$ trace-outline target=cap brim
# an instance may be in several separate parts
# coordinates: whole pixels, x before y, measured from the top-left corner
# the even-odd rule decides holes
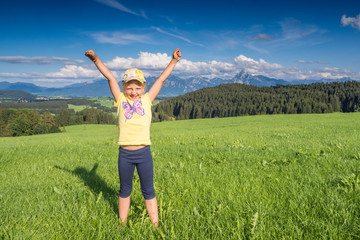
[[[135,79],[130,79],[124,80],[122,81],[126,83],[130,81],[135,80],[141,83],[145,83],[146,82],[145,78],[144,81],[142,81],[138,79],[134,78]]]

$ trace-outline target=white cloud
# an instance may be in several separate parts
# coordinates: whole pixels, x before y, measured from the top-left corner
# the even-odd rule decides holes
[[[172,37],[180,39],[184,41],[193,45],[199,46],[203,46],[203,45],[199,43],[193,42],[190,40],[184,37],[177,34],[174,34],[163,30],[157,27],[152,26],[154,27],[151,28],[157,31],[166,35],[172,36]]]
[[[17,63],[24,64],[53,64],[57,63],[68,64],[75,64],[82,63],[85,61],[81,60],[73,59],[58,57],[47,57],[39,56],[35,57],[15,56],[0,56],[0,62],[3,62],[17,64]]]
[[[168,16],[160,16],[166,19],[169,23],[174,23],[174,19],[172,15],[172,17]]]
[[[141,43],[157,45],[162,44],[158,42],[160,38],[157,33],[160,33],[183,41],[195,46],[203,46],[203,44],[191,41],[191,40],[178,34],[173,33],[164,30],[158,27],[153,26],[147,29],[133,29],[132,32],[144,32],[143,34],[135,33],[130,33],[127,31],[118,31],[106,32],[106,31],[91,33],[86,33],[90,36],[98,43],[107,43],[119,45],[127,45],[135,43]]]
[[[118,31],[114,32],[101,32],[89,34],[98,42],[101,43],[107,43],[121,45],[126,45],[131,44],[135,42],[146,43],[152,43],[153,41],[150,36],[143,34],[134,34]]]
[[[297,61],[300,63],[305,64],[327,64],[325,62],[312,60],[306,60],[302,59]]]
[[[282,39],[287,41],[292,40],[303,40],[303,39],[315,34],[321,34],[327,31],[321,30],[317,25],[311,24],[304,24],[302,23],[298,20],[291,18],[289,18],[279,23],[282,29]]]
[[[266,34],[261,33],[257,34],[254,38],[253,36],[253,40],[258,41],[272,41],[272,37]]]
[[[265,75],[273,74],[271,75],[279,74],[284,67],[279,64],[273,63],[269,63],[262,59],[259,59],[259,61],[249,58],[243,55],[240,55],[234,59],[234,62],[237,68],[244,69],[245,69],[250,73],[258,75]]]
[[[117,57],[110,61],[105,63],[109,68],[113,70],[117,70],[122,72],[129,68],[137,68],[143,70],[145,75],[156,75],[160,74],[169,63],[172,57],[164,53],[155,53],[141,52],[136,59],[130,58]],[[230,63],[220,62],[215,61],[203,62],[195,62],[184,59],[182,59],[177,65],[174,72],[183,76],[198,75],[202,75],[206,76],[211,75],[221,75],[220,73],[231,71],[235,71],[234,64]]]
[[[119,2],[115,0],[93,0],[95,1],[108,6],[112,8],[117,9],[121,11],[145,18],[146,19],[148,19],[144,11],[136,12],[126,7],[122,4]]]
[[[33,82],[37,85],[39,85],[49,87],[59,87],[73,84],[77,83],[81,83],[85,81],[82,79],[76,79],[70,78],[72,79],[64,78],[56,78],[52,79],[46,78],[38,78],[33,80]]]
[[[240,55],[234,59],[235,63],[246,64],[248,64],[255,65],[259,63],[253,59],[247,57],[243,55]]]
[[[41,78],[47,79],[58,78],[98,78],[102,77],[98,70],[93,69],[89,69],[84,67],[73,65],[66,65],[65,67],[61,68],[58,72],[46,73],[31,72],[17,73],[0,73],[0,77],[22,78],[30,79]]]
[[[11,78],[24,78],[26,79],[34,77],[37,74],[35,73],[0,73],[0,77]]]
[[[66,65],[65,67],[61,68],[59,72],[50,73],[46,73],[45,72],[44,77],[53,78],[99,78],[101,77],[101,75],[98,71],[94,69],[90,69],[79,66],[73,65]]]
[[[156,53],[140,52],[137,59],[131,58],[117,57],[110,61],[105,63],[110,69],[117,70],[125,70],[131,68],[147,69],[152,70],[163,70],[167,65],[171,59],[172,58],[165,53],[164,54],[160,53]]]
[[[304,80],[309,79],[318,80],[323,78],[336,79],[347,77],[356,80],[360,80],[360,73],[338,68],[325,67],[321,68],[305,69],[294,67],[286,67],[276,63],[272,63],[262,59],[256,60],[243,55],[239,55],[230,62],[213,61],[200,61],[196,62],[186,59],[181,59],[174,70],[173,74],[182,77],[198,76],[199,75],[211,78],[215,77],[226,78],[231,78],[239,72],[244,69],[250,74],[257,75],[263,75],[269,77],[291,81],[292,80]],[[103,77],[95,67],[94,65],[86,65],[82,66],[76,65],[67,65],[56,72],[44,73],[0,73],[0,80],[17,79],[26,80],[29,82],[45,82],[47,80],[58,86],[78,82],[83,82],[96,79],[102,79]],[[172,57],[165,53],[158,53],[140,52],[137,58],[131,58],[117,57],[112,60],[104,63],[113,73],[116,79],[120,81],[124,71],[129,68],[138,68],[142,70],[146,76],[158,76],[168,64]],[[302,62],[307,63],[304,59]]]
[[[325,67],[327,68],[309,69],[302,69],[295,67],[285,67],[280,64],[274,63],[269,63],[262,59],[259,59],[259,61],[247,57],[242,55],[240,55],[233,60],[236,66],[236,69],[246,69],[250,73],[254,75],[263,75],[269,77],[287,80],[289,81],[294,80],[304,80],[308,79],[317,80],[324,78],[333,79],[339,79],[348,77],[356,80],[360,80],[360,73],[351,72],[351,71],[344,69]]]
[[[341,19],[341,23],[343,26],[347,26],[350,25],[350,26],[359,30],[360,30],[360,14],[359,14],[355,17],[348,17],[345,15],[343,15]]]
[[[229,74],[233,76],[236,72],[235,64],[231,63],[221,62],[216,61],[202,62],[194,62],[184,59],[179,62],[179,66],[176,69],[177,72],[184,75],[189,75],[189,73],[191,73],[190,75],[201,75],[207,77],[224,77],[224,75],[229,76]]]
[[[348,77],[360,80],[360,73],[355,73],[347,70],[336,68],[323,68],[308,70],[295,67],[285,67],[277,63],[270,63],[263,59],[256,60],[243,55],[239,55],[231,62],[210,61],[206,62],[194,62],[183,58],[177,65],[173,74],[184,77],[199,75],[206,77],[231,77],[238,73],[240,70],[245,69],[249,73],[255,75],[260,75],[287,80],[316,79],[326,78],[335,79],[339,79],[344,77]],[[143,70],[145,75],[158,76],[167,65],[172,58],[166,54],[141,52],[137,58],[129,58],[117,57],[111,61],[105,63],[110,69],[120,71],[121,75],[126,69],[134,67]],[[322,62],[309,61],[309,63],[320,63]]]
[[[274,51],[278,52],[278,50],[290,49],[294,49],[305,46],[312,46],[322,44],[328,40],[325,34],[327,31],[314,24],[305,24],[298,20],[292,18],[288,18],[278,22],[279,29],[274,29],[276,28],[260,25],[255,25],[247,29],[241,30],[215,31],[217,32],[209,31],[204,31],[200,32],[201,36],[207,39],[206,46],[222,51],[232,49],[237,51],[240,49],[246,48],[262,54],[268,55]]]
[[[261,27],[255,27],[244,33],[247,39],[242,45],[243,46],[260,53],[267,54],[275,49],[288,49],[295,48],[303,46],[311,46],[321,44],[328,40],[323,36],[327,31],[323,29],[320,29],[317,25],[313,24],[305,24],[300,21],[296,19],[291,18],[287,18],[282,21],[278,22],[281,30],[277,32],[272,32],[271,34],[265,33],[266,29]],[[239,36],[238,39],[245,38],[240,36]]]
[[[0,73],[0,81],[3,80],[14,82],[14,81],[25,82],[30,82],[38,84],[42,86],[53,87],[59,87],[74,83],[85,82],[91,79],[99,79],[104,77],[101,74],[97,69],[93,68],[89,68],[73,65],[67,65],[61,69],[57,72],[43,73],[34,72],[14,73]],[[112,72],[117,79],[118,76],[116,72]]]

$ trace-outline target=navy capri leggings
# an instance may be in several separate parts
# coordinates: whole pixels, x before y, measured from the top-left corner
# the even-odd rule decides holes
[[[139,175],[142,193],[145,199],[148,200],[153,199],[155,196],[153,181],[153,160],[151,155],[150,146],[145,147],[137,150],[128,150],[120,147],[119,150],[118,167],[120,183],[120,187],[119,196],[122,198],[126,198],[130,196],[132,189],[133,178],[135,166]]]

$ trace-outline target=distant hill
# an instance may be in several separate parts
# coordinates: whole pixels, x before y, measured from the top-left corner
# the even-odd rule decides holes
[[[228,79],[216,78],[208,78],[200,76],[196,76],[187,78],[182,78],[172,75],[166,80],[158,97],[172,97],[195,91],[203,88],[216,86],[221,84],[232,83],[241,83],[261,87],[268,86],[297,84],[309,84],[317,82],[334,82],[334,80],[329,79],[313,80],[305,80],[291,81],[291,82],[280,79],[275,79],[260,75],[252,75],[243,70],[242,70],[232,78]],[[61,88],[52,88],[40,87],[30,83],[25,83],[17,82],[19,83],[0,82],[0,90],[19,90],[28,92],[32,94],[47,96],[76,96],[80,97],[93,96],[112,96],[106,79],[100,79],[66,86]],[[152,76],[147,78],[147,87],[150,88],[157,78]],[[352,79],[346,78],[335,80],[338,82],[352,81]]]
[[[20,100],[32,100],[36,99],[37,96],[31,94],[23,91],[11,90],[0,90],[0,101],[3,100],[19,101]]]
[[[12,90],[25,91],[34,94],[41,92],[47,89],[48,88],[42,87],[40,87],[34,84],[30,83],[17,82],[15,83],[4,82],[0,82],[0,90]]]
[[[260,87],[238,83],[224,84],[213,87],[205,88],[189,93],[162,101],[154,106],[153,117],[153,121],[175,120],[205,118],[232,117],[246,115],[285,114],[320,113],[345,112],[360,112],[360,82],[355,81],[347,82],[318,83],[295,85],[279,85],[267,87]]]

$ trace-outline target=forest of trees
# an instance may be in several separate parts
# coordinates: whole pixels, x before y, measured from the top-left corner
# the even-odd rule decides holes
[[[20,109],[22,110],[14,109],[8,109],[0,108],[0,137],[32,135],[39,134],[60,132],[59,128],[55,121],[54,117],[49,113],[40,114],[40,113],[26,109]]]
[[[169,120],[226,117],[267,114],[292,114],[315,113],[348,112],[360,111],[360,82],[353,81],[350,82],[316,83],[308,85],[279,85],[271,87],[259,87],[241,84],[226,84],[202,89],[180,96],[161,101],[153,106],[153,122]],[[59,132],[62,127],[79,124],[117,124],[115,114],[116,108],[105,107],[86,99],[33,102],[0,102],[0,136],[17,136]],[[68,109],[68,104],[91,106],[81,111],[76,112],[72,109]]]
[[[39,134],[60,132],[60,128],[66,126],[80,124],[116,124],[117,122],[114,113],[117,109],[107,107],[88,99],[53,100],[42,101],[37,100],[37,96],[21,91],[0,90],[0,137],[17,136],[32,135]],[[67,108],[71,105],[86,107],[86,108],[80,111],[75,112],[75,110]]]
[[[0,100],[15,100],[20,101],[22,100],[33,101],[35,100],[37,96],[31,94],[23,91],[11,90],[0,90]]]
[[[110,108],[103,106],[98,103],[95,103],[94,101],[86,99],[73,99],[69,100],[55,100],[45,101],[23,102],[1,102],[0,104],[0,108],[9,108],[22,109],[26,108],[29,109],[33,109],[41,113],[49,112],[55,114],[59,113],[62,109],[67,109],[69,104],[80,106],[88,106],[94,108],[95,108],[104,112],[116,112],[116,108]]]
[[[46,112],[41,114],[38,111],[26,109],[17,109],[9,108],[11,109],[0,108],[0,137],[17,136],[23,136],[39,134],[60,132],[60,128],[65,126],[81,124],[116,124],[117,122],[114,114],[105,112],[94,108],[87,108],[78,112],[74,112],[74,110],[66,109],[61,109],[54,117],[52,113]]]
[[[105,112],[94,108],[87,108],[83,110],[78,112],[74,112],[73,110],[67,109],[63,109],[56,115],[55,120],[58,125],[62,127],[63,126],[75,125],[82,124],[115,124],[117,123],[116,118],[114,114]]]
[[[360,82],[354,81],[350,82],[316,83],[308,85],[280,85],[269,87],[259,87],[241,84],[225,84],[214,87],[201,89],[190,93],[163,101],[153,107],[153,121],[162,121],[180,119],[192,119],[205,118],[228,117],[248,115],[277,114],[327,113],[338,112],[349,112],[360,111]]]

